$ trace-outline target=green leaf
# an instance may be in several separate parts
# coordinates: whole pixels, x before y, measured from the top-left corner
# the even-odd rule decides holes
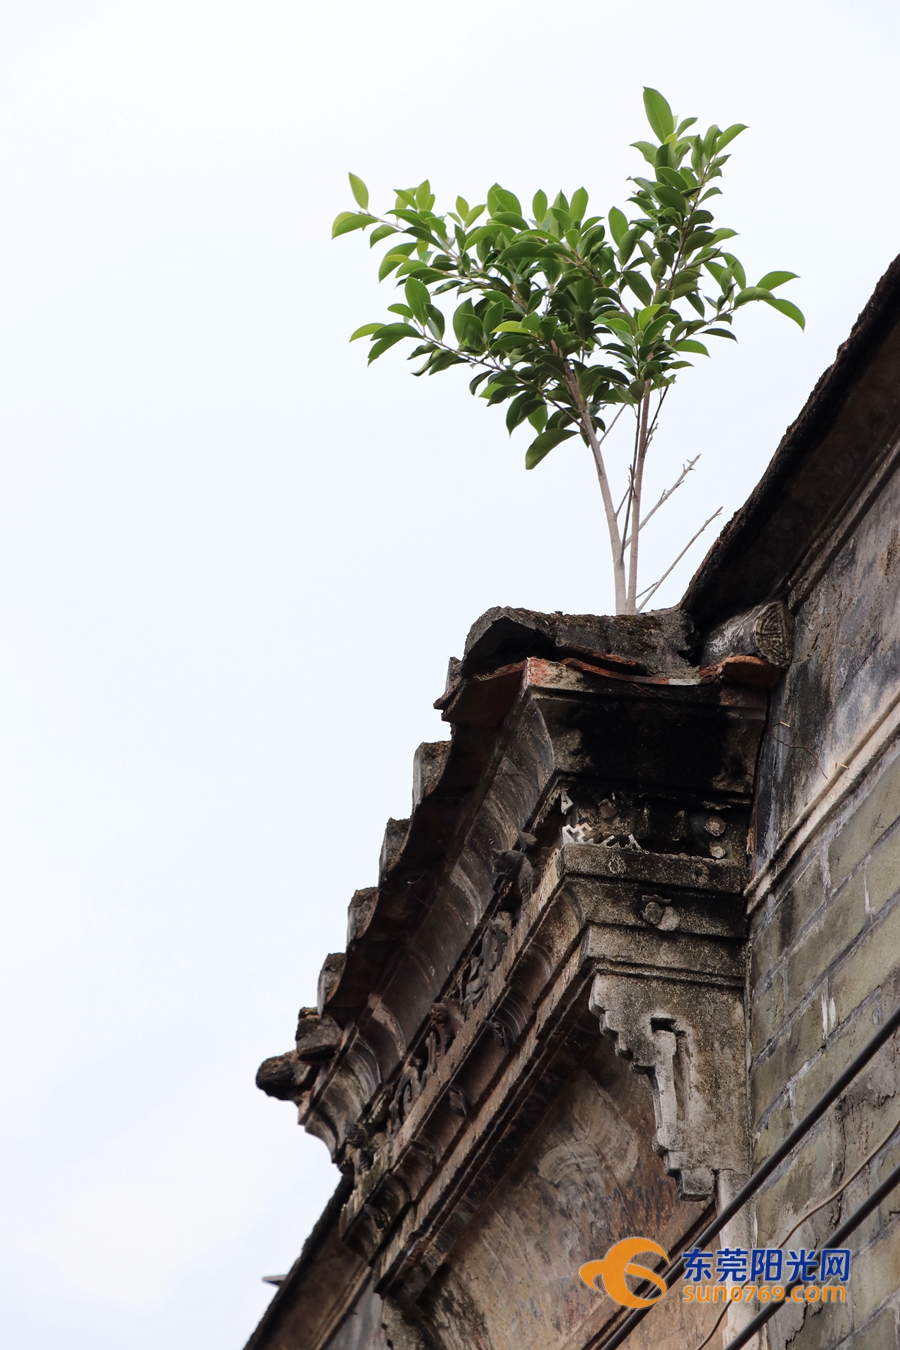
[[[520,333],[532,336],[529,330],[523,327],[522,322],[509,320],[499,324],[493,331],[497,333]]]
[[[502,225],[511,226],[518,230],[527,230],[529,227],[523,217],[517,213],[504,210],[494,213],[493,219]]]
[[[410,276],[405,285],[405,295],[410,308],[418,321],[424,325],[426,321],[428,307],[430,303],[430,294],[423,282],[414,276]]]
[[[542,190],[538,190],[534,195],[532,207],[535,219],[538,224],[542,223],[546,216],[548,205],[548,200],[546,194]]]
[[[420,338],[421,334],[413,327],[407,323],[390,323],[382,326],[379,335],[379,341],[388,337],[398,340],[404,337]]]
[[[518,387],[518,383],[512,375],[502,375],[495,379],[482,391],[481,396],[487,400],[489,407],[514,396]]]
[[[687,352],[701,354],[709,356],[707,348],[701,343],[693,339],[687,339],[675,344],[677,352]]]
[[[663,306],[659,304],[650,304],[639,313],[637,317],[638,326],[639,330],[644,330],[649,326],[657,314]]]
[[[497,325],[502,321],[504,313],[507,307],[505,303],[501,300],[491,299],[487,305],[482,316],[484,327],[486,333],[491,333],[495,331]]]
[[[791,272],[783,271],[774,271],[766,274],[758,283],[758,287],[763,289],[772,290],[780,286],[793,279],[797,279],[798,275]]]
[[[735,299],[735,307],[740,307],[752,301],[773,298],[768,290],[759,286],[754,287],[746,287],[740,290]]]
[[[408,324],[391,324],[383,327],[369,351],[368,362],[370,364],[391,347],[405,337],[419,338],[420,334]]]
[[[643,141],[632,143],[632,148],[637,148],[641,153],[646,161],[652,166],[656,167],[656,161],[657,147],[650,143]]]
[[[492,214],[501,211],[511,212],[521,216],[521,206],[517,197],[512,193],[504,189],[495,183],[488,193],[488,207]]]
[[[478,227],[469,233],[466,238],[466,248],[468,249],[478,244],[484,240],[493,238],[494,234],[499,232],[491,225],[483,225]]]
[[[642,332],[642,346],[646,345],[649,349],[657,341],[671,321],[672,315],[668,311],[651,322]]]
[[[536,397],[531,389],[526,389],[515,398],[509,406],[506,416],[506,427],[510,434],[532,413],[543,405],[543,400]]]
[[[722,254],[726,259],[737,282],[740,287],[746,288],[746,277],[743,267],[737,258],[734,255],[727,253]]]
[[[452,352],[439,352],[432,360],[428,374],[432,374],[437,373],[458,364],[465,364],[464,358],[459,356]]]
[[[623,212],[618,208],[614,206],[610,210],[608,214],[608,220],[612,236],[617,247],[621,246],[623,240],[628,230],[628,225],[627,220]]]
[[[666,166],[658,166],[658,178],[663,182],[675,188],[680,192],[687,190],[692,186],[685,178],[679,170],[670,168]]]
[[[620,264],[625,265],[633,252],[641,232],[640,227],[631,227],[626,232],[621,242],[618,246],[618,256]]]
[[[364,213],[358,213],[342,212],[336,217],[332,227],[332,239],[346,233],[363,228],[370,224],[376,223],[376,218]]]
[[[384,326],[379,322],[373,322],[360,327],[353,332],[349,340],[351,342],[361,337],[370,335],[379,331]]]
[[[604,325],[614,332],[630,337],[634,334],[636,326],[632,320],[627,316],[623,314],[604,314],[602,317]]]
[[[658,184],[655,189],[655,195],[664,205],[670,207],[683,215],[687,213],[687,204],[684,196],[681,192],[667,184]]]
[[[546,405],[542,403],[542,405],[529,414],[528,420],[537,432],[543,432],[546,426],[548,414]]]
[[[720,151],[743,131],[747,129],[746,125],[742,124],[733,124],[718,136],[716,143],[716,152]]]
[[[660,92],[650,87],[644,87],[643,100],[648,122],[660,141],[664,141],[673,133],[675,124],[670,105]]]
[[[543,250],[543,244],[539,240],[529,237],[521,238],[504,249],[499,256],[499,261],[504,262],[508,260],[535,258],[539,257]]]
[[[428,328],[434,337],[439,341],[443,339],[445,325],[445,321],[443,313],[433,305],[429,304],[427,307],[426,323]]]
[[[713,327],[705,330],[707,335],[725,338],[737,341],[737,337],[734,333],[727,329]]]
[[[386,254],[380,265],[378,275],[379,281],[383,280],[398,267],[408,261],[408,254],[414,249],[415,244],[397,246]]]
[[[571,200],[570,209],[572,218],[576,220],[583,220],[589,200],[587,191],[582,187],[574,192]]]
[[[641,273],[627,269],[622,275],[623,282],[634,292],[644,305],[649,305],[653,297],[653,292],[649,283]]]
[[[369,240],[370,248],[387,237],[398,232],[395,227],[389,224],[383,224],[373,231]]]
[[[685,242],[684,249],[684,254],[692,254],[702,247],[705,247],[714,243],[713,235],[708,229],[702,227],[695,230],[690,234]]]
[[[348,176],[351,188],[354,198],[359,206],[364,210],[368,208],[369,198],[368,189],[362,180],[351,172]]]
[[[583,399],[590,400],[601,385],[607,382],[613,373],[609,368],[600,366],[582,368],[578,375],[578,387]]]
[[[577,434],[576,432],[559,428],[541,432],[529,446],[526,452],[525,467],[530,470],[537,466],[555,446]]]
[[[458,214],[464,222],[469,212],[469,205],[467,201],[459,195],[456,200],[456,209]]]
[[[457,342],[461,344],[464,341],[466,333],[466,320],[475,316],[471,300],[467,297],[457,308],[453,315],[452,323]]]
[[[800,309],[790,301],[769,295],[761,297],[766,302],[791,319],[799,325],[801,329],[805,329],[805,317]]]

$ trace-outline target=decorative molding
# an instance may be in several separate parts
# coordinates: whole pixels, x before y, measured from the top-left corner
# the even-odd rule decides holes
[[[753,652],[729,656],[703,672],[687,665],[688,628],[664,614],[642,650],[641,624],[626,625],[621,653],[614,650],[616,622],[605,621],[603,654],[593,654],[565,629],[566,652],[556,661],[538,655],[485,671],[486,661],[501,658],[490,624],[476,639],[441,703],[454,738],[417,754],[413,815],[388,825],[377,890],[358,893],[351,905],[347,954],[328,957],[320,984],[318,1013],[302,1018],[305,1048],[291,1053],[314,1060],[315,1078],[299,1095],[285,1065],[279,1069],[306,1128],[323,1140],[353,1186],[340,1218],[340,1237],[372,1270],[375,1289],[407,1310],[439,1270],[535,1125],[605,1032],[649,1084],[656,1130],[645,1147],[658,1153],[686,1199],[707,1201],[724,1171],[745,1171],[743,1016],[746,844],[755,763],[773,668]],[[496,620],[505,642],[531,642],[520,611]],[[562,626],[554,620],[539,641],[561,643]],[[669,664],[657,658],[671,629]]]
[[[719,1173],[747,1171],[747,1139],[744,1048],[744,1009],[741,989],[656,978],[647,974],[600,974],[594,978],[590,998],[590,1009],[600,1017],[602,1031],[614,1039],[617,1054],[629,1060],[633,1071],[649,1075],[656,1125],[652,1148],[663,1160],[667,1173],[677,1178],[680,1198],[699,1200],[712,1198]]]

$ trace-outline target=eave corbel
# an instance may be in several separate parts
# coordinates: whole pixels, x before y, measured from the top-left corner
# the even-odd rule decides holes
[[[672,980],[653,970],[605,973],[594,976],[589,1007],[600,1019],[601,1030],[614,1039],[617,1054],[629,1060],[633,1071],[648,1075],[655,1118],[654,1150],[662,1159],[667,1173],[677,1179],[679,1197],[699,1201],[713,1197],[717,1177],[723,1173],[743,1174],[747,1167],[747,1140],[744,1053],[744,1013],[742,989],[736,984],[688,976]]]

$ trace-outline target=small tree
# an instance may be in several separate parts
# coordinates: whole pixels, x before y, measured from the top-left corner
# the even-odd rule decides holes
[[[604,218],[588,214],[588,194],[583,188],[550,202],[542,190],[534,195],[531,220],[525,220],[518,197],[495,184],[483,205],[472,206],[458,196],[455,210],[438,216],[428,181],[397,193],[395,207],[382,217],[370,213],[366,185],[352,173],[349,180],[359,210],[338,215],[332,236],[372,227],[370,244],[391,240],[379,269],[380,280],[395,273],[405,301],[388,306],[393,322],[365,324],[351,336],[371,338],[369,363],[406,338],[417,343],[409,359],[424,358],[417,376],[465,364],[478,371],[469,386],[490,404],[509,403],[505,422],[510,433],[526,420],[536,433],[526,451],[525,466],[531,470],[560,442],[579,434],[592,452],[601,491],[612,556],[617,614],[639,612],[718,512],[704,523],[660,579],[638,591],[640,532],[695,466],[696,456],[648,512],[643,507],[644,467],[668,391],[689,356],[709,353],[700,336],[733,339],[734,313],[748,303],[763,300],[804,327],[801,310],[772,292],[797,274],[775,270],[748,288],[742,263],[723,247],[736,231],[715,227],[709,206],[728,155],[722,151],[745,127],[740,124],[688,136],[696,117],[677,122],[664,96],[647,87],[643,104],[656,141],[634,143],[650,167],[650,177],[633,177],[632,218],[614,206]],[[604,442],[626,408],[633,410],[634,432],[624,493],[617,507],[604,455]],[[435,298],[451,294],[463,298],[452,314],[453,341],[445,337],[447,322]]]

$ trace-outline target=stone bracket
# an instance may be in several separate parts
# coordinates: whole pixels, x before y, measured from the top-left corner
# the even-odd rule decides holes
[[[615,1039],[617,1054],[629,1059],[633,1071],[649,1075],[656,1126],[653,1149],[663,1160],[667,1173],[676,1177],[681,1198],[703,1200],[712,1197],[719,1172],[745,1173],[747,1166],[747,1124],[744,1054],[744,1013],[742,989],[724,984],[676,979],[649,971],[642,973],[602,973],[594,976],[589,1007],[600,1018],[601,1030]]]

